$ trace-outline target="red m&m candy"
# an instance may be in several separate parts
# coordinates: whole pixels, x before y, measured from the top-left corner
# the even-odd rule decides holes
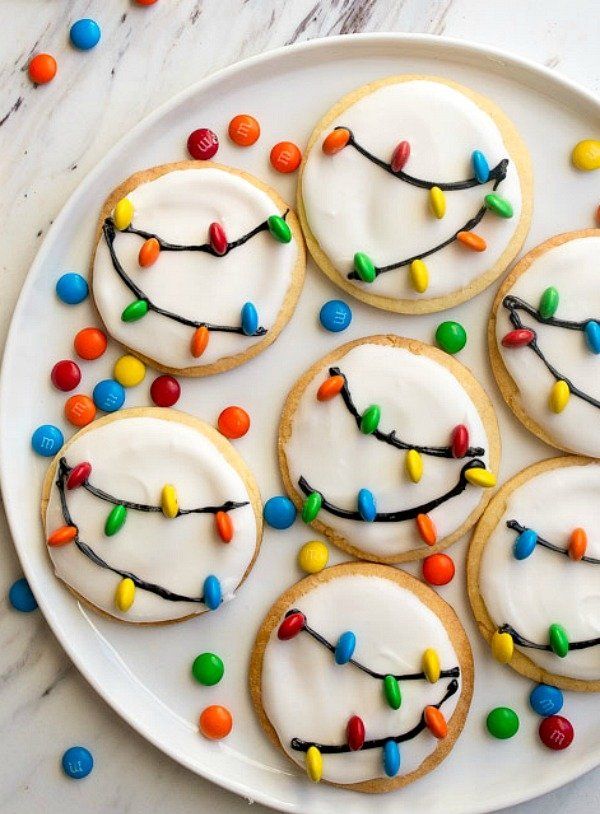
[[[247,412],[240,407],[236,406],[231,406],[224,409],[219,416],[217,424],[219,430],[226,438],[235,439],[242,437],[248,432],[250,425],[250,418]]]
[[[192,132],[189,136],[187,142],[187,147],[192,158],[199,160],[207,160],[213,157],[217,152],[219,145],[219,141],[217,135],[209,129],[205,128],[201,128]]]
[[[41,53],[32,58],[28,67],[28,71],[31,81],[37,84],[44,84],[50,82],[56,74],[57,70],[57,63],[53,56],[45,53]]]
[[[285,617],[281,623],[278,630],[278,638],[283,641],[290,640],[300,633],[304,628],[306,624],[306,619],[303,613],[299,611],[294,611]]]
[[[455,572],[455,566],[451,557],[443,553],[436,553],[423,559],[422,569],[423,577],[429,584],[439,586],[446,585],[453,579]]]
[[[74,389],[79,383],[81,379],[81,372],[79,367],[73,360],[61,360],[54,365],[51,372],[51,380],[54,386],[58,389],[66,392]]]
[[[574,736],[574,730],[572,725],[565,717],[558,715],[551,715],[542,720],[539,727],[539,736],[543,744],[550,749],[556,751],[564,750],[572,743]]]
[[[171,407],[177,402],[180,396],[181,390],[179,383],[174,377],[167,375],[162,375],[153,380],[150,390],[151,400],[159,407]]]

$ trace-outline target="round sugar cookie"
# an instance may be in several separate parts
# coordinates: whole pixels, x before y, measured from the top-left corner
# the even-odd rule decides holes
[[[404,75],[381,79],[352,91],[327,112],[311,134],[300,173],[298,189],[298,211],[310,253],[324,273],[345,291],[374,306],[400,313],[430,313],[467,301],[491,284],[517,255],[527,234],[532,214],[532,172],[529,154],[514,125],[494,103],[468,88],[439,77]]]
[[[555,236],[532,250],[518,262],[500,288],[494,302],[488,329],[489,350],[492,368],[503,397],[518,419],[531,431],[547,443],[566,451],[600,458],[600,265],[600,229],[588,229]]]
[[[467,577],[469,598],[481,633],[489,643],[496,658],[532,680],[570,690],[600,691],[600,534],[598,521],[600,500],[600,463],[584,457],[566,456],[542,461],[527,468],[508,481],[493,498],[477,526],[468,554]]]
[[[218,608],[222,602],[230,601],[254,564],[262,536],[261,500],[254,477],[238,453],[215,429],[182,412],[157,408],[132,408],[103,418],[85,427],[68,441],[52,461],[43,484],[42,515],[48,550],[56,574],[80,599],[102,613],[122,621],[144,624],[177,621]]]
[[[388,563],[420,559],[453,543],[474,524],[488,501],[499,465],[500,443],[495,412],[484,390],[466,367],[442,351],[418,341],[392,336],[372,336],[344,344],[314,364],[296,383],[287,398],[281,418],[278,443],[280,469],[287,492],[302,511],[302,519],[342,549],[359,558]]]
[[[345,563],[307,577],[286,591],[272,606],[257,635],[251,658],[249,678],[252,700],[261,724],[272,741],[314,780],[320,780],[364,792],[385,792],[404,786],[435,768],[450,752],[464,724],[473,691],[473,660],[467,636],[453,609],[431,589],[407,573],[383,565],[364,563]]]
[[[305,268],[304,242],[295,214],[274,190],[247,173],[211,162],[187,161],[155,167],[134,174],[112,192],[103,206],[98,227],[91,273],[94,301],[109,334],[126,348],[153,367],[165,372],[199,377],[228,370],[257,355],[275,340],[293,313],[303,283]]]

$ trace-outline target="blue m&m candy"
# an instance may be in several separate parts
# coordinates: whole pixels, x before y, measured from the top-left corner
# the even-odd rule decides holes
[[[71,305],[79,304],[86,299],[89,293],[89,289],[87,281],[79,274],[74,272],[70,272],[61,276],[56,284],[56,291],[57,295],[62,302]]]
[[[293,502],[288,498],[284,496],[275,496],[268,499],[265,504],[263,510],[263,516],[266,523],[275,529],[282,530],[289,528],[294,523],[297,514],[297,510]]]
[[[27,613],[35,610],[38,606],[37,602],[26,579],[22,578],[13,583],[9,591],[9,599],[10,603],[15,610]]]
[[[73,746],[65,751],[62,758],[62,767],[65,774],[70,778],[79,780],[85,778],[91,773],[94,763],[92,754],[85,747],[79,746]]]
[[[376,504],[375,499],[371,491],[363,487],[359,492],[357,501],[358,511],[360,515],[365,522],[374,522],[376,515]]]
[[[31,439],[31,444],[33,449],[36,453],[45,457],[51,457],[55,455],[62,446],[64,442],[64,438],[63,434],[59,428],[53,425],[40,425],[34,432]]]
[[[222,602],[222,595],[220,583],[217,577],[213,575],[208,575],[205,580],[203,587],[203,594],[204,604],[211,610],[216,610]]]
[[[538,536],[536,532],[531,529],[526,529],[519,534],[514,544],[513,551],[514,557],[518,560],[523,560],[529,557],[536,547]]]
[[[389,740],[385,742],[383,752],[383,763],[385,774],[389,777],[393,777],[397,775],[400,768],[400,752],[398,744],[393,740]]]
[[[352,312],[350,308],[344,301],[338,300],[332,300],[325,303],[320,310],[319,317],[322,327],[331,332],[340,332],[348,328],[352,319]]]
[[[247,301],[243,306],[241,312],[241,325],[243,333],[248,336],[253,336],[256,332],[258,328],[258,315],[257,310],[253,303]]]
[[[487,182],[490,174],[489,165],[486,158],[481,151],[475,150],[472,154],[472,162],[474,173],[478,183],[483,184]]]
[[[594,354],[600,354],[600,324],[593,320],[591,320],[586,323],[584,331],[588,347]]]
[[[563,694],[559,688],[543,684],[538,684],[532,691],[529,698],[532,709],[539,715],[544,717],[556,714],[562,709],[564,701]]]
[[[348,663],[352,657],[356,646],[356,639],[355,634],[351,631],[345,631],[339,638],[334,651],[334,656],[336,664],[341,665]]]
[[[97,383],[93,390],[92,397],[97,408],[107,412],[114,412],[121,408],[125,400],[125,390],[122,385],[112,379],[107,379]]]
[[[71,26],[70,33],[70,39],[73,46],[81,50],[89,50],[97,45],[101,37],[101,30],[96,20],[85,18],[77,21]]]

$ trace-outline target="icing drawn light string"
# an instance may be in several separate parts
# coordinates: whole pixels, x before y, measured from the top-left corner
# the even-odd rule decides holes
[[[197,507],[190,509],[180,509],[174,487],[170,485],[163,487],[161,507],[119,499],[89,483],[91,465],[85,461],[72,468],[68,465],[65,458],[59,460],[56,485],[59,495],[64,525],[50,534],[47,542],[51,548],[73,543],[82,554],[95,564],[121,577],[115,596],[115,606],[124,612],[129,610],[133,603],[136,589],[141,589],[169,601],[180,602],[203,603],[212,611],[221,604],[222,599],[220,583],[216,576],[210,575],[204,580],[203,593],[201,597],[191,597],[174,592],[160,585],[146,581],[132,572],[120,569],[108,563],[80,538],[78,526],[73,519],[68,506],[66,491],[81,487],[95,497],[114,506],[105,523],[105,532],[108,537],[116,534],[125,524],[128,509],[146,513],[160,512],[167,518],[172,519],[191,514],[214,514],[217,531],[222,541],[229,544],[233,537],[233,526],[227,512],[246,506],[248,502],[227,501],[218,506]]]
[[[523,560],[529,557],[538,546],[567,557],[573,560],[595,565],[600,565],[600,559],[585,554],[587,546],[587,536],[585,530],[579,527],[573,530],[570,536],[568,547],[561,547],[545,539],[532,529],[523,526],[516,520],[512,519],[505,522],[508,528],[517,532],[518,535],[513,546],[514,557],[519,560]]]
[[[537,643],[530,640],[521,635],[514,627],[509,624],[504,624],[498,628],[497,634],[509,634],[516,645],[527,648],[554,653],[561,658],[567,657],[568,652],[582,650],[600,645],[600,637],[593,638],[579,641],[569,641],[565,630],[560,624],[552,624],[549,629],[549,643]]]
[[[511,349],[527,347],[535,353],[555,380],[549,396],[548,405],[552,412],[561,413],[566,407],[572,394],[594,407],[600,408],[600,401],[579,388],[550,362],[539,346],[535,331],[523,324],[519,311],[523,311],[540,323],[564,329],[584,332],[590,350],[594,353],[600,353],[600,325],[596,320],[590,319],[579,322],[555,319],[554,314],[558,306],[558,292],[551,286],[542,295],[539,308],[535,308],[520,298],[510,295],[504,298],[502,303],[509,313],[509,319],[514,329],[502,338],[502,346]]]

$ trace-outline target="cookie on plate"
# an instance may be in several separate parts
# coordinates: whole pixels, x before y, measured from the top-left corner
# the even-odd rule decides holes
[[[494,656],[532,680],[572,690],[600,691],[600,626],[598,613],[600,566],[600,539],[598,507],[600,503],[600,464],[584,457],[569,456],[542,461],[517,474],[499,490],[479,522],[469,549],[467,574],[469,597],[480,631],[490,644]]]
[[[442,351],[418,341],[392,336],[372,336],[344,344],[314,364],[295,384],[285,403],[279,430],[279,464],[287,492],[302,511],[302,519],[351,555],[379,562],[393,563],[422,558],[451,544],[474,524],[488,501],[499,465],[500,443],[495,412],[485,392],[467,368]]]
[[[287,590],[272,606],[257,635],[251,658],[249,679],[253,703],[266,734],[314,781],[321,780],[362,792],[385,792],[404,786],[431,771],[449,754],[464,724],[473,691],[473,663],[469,641],[453,609],[430,588],[406,573],[383,565],[347,562],[306,578]]]
[[[489,352],[494,375],[504,398],[518,419],[531,431],[547,443],[566,451],[600,457],[600,265],[600,229],[588,229],[555,236],[534,249],[519,261],[502,285],[495,299],[488,329]]]
[[[532,172],[528,152],[513,124],[493,102],[470,89],[439,77],[404,75],[377,80],[350,93],[329,110],[313,131],[306,150],[298,185],[298,211],[311,255],[327,276],[347,292],[372,305],[398,313],[427,313],[445,309],[472,298],[495,280],[518,253],[528,231],[532,210]]]
[[[104,614],[126,622],[151,623],[177,621],[214,609],[231,598],[254,564],[262,534],[261,501],[254,478],[237,452],[215,429],[184,413],[156,408],[134,408],[107,416],[85,427],[66,443],[51,464],[43,484],[42,515],[49,553],[56,574],[78,598]]]
[[[294,213],[273,189],[245,172],[213,163],[188,161],[155,167],[133,175],[113,191],[103,206],[97,231],[92,270],[93,296],[101,318],[112,337],[153,367],[166,372],[199,377],[227,370],[257,355],[275,340],[293,313],[302,286],[305,269],[305,253],[300,228]]]

